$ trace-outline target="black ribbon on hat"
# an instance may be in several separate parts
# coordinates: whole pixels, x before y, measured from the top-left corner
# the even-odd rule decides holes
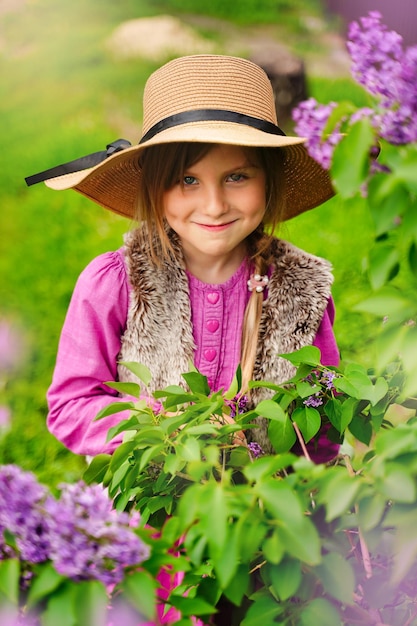
[[[204,121],[215,121],[236,123],[254,128],[270,134],[286,136],[283,130],[271,122],[262,119],[239,113],[234,111],[218,109],[197,109],[178,113],[165,118],[150,128],[142,138],[139,143],[141,144],[150,139],[160,132],[176,126],[188,123]]]
[[[269,134],[285,136],[285,132],[272,122],[233,111],[218,109],[197,109],[175,114],[163,119],[149,129],[141,139],[139,145],[144,143],[163,131],[173,127],[189,123],[205,121],[212,121],[229,122],[248,126]],[[25,178],[26,184],[30,186],[52,178],[94,167],[115,153],[131,146],[130,142],[124,139],[119,139],[106,146],[106,150],[96,152]]]
[[[100,163],[117,152],[124,150],[132,145],[128,140],[123,139],[119,139],[106,145],[106,150],[96,152],[61,165],[59,165],[31,176],[25,178],[26,184],[30,186],[49,179],[90,168]]]

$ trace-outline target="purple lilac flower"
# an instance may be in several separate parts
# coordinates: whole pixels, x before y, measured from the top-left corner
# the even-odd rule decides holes
[[[303,402],[305,406],[309,407],[316,408],[322,405],[323,401],[320,395],[320,393],[317,393],[310,396],[305,400]]]
[[[334,148],[338,144],[342,137],[338,126],[327,136],[323,137],[323,133],[333,109],[337,106],[335,102],[331,102],[327,105],[319,104],[314,98],[311,98],[299,104],[293,111],[293,118],[296,124],[294,129],[298,135],[307,138],[306,146],[310,155],[326,169],[330,168]]]
[[[393,83],[398,75],[403,56],[402,37],[394,31],[388,31],[387,27],[381,23],[381,14],[377,11],[370,11],[368,16],[360,18],[359,22],[354,21],[349,25],[347,46],[352,62],[351,72],[355,80],[366,88],[371,94],[390,98],[392,95]]]
[[[45,487],[39,484],[32,473],[23,471],[20,467],[13,465],[5,465],[0,468],[0,559],[8,558],[13,554],[13,550],[7,545],[4,536],[5,529],[14,536],[17,549],[21,560],[33,563],[38,563],[48,559],[50,546],[49,539],[49,521],[45,513],[45,505],[50,497]]]
[[[381,137],[394,144],[402,144],[417,141],[417,45],[403,50],[403,38],[396,31],[389,31],[385,25],[381,23],[381,14],[377,11],[372,11],[357,22],[352,22],[349,28],[347,46],[352,62],[352,76],[371,94],[378,97],[379,103],[376,108],[376,114],[370,118]]]
[[[334,380],[337,376],[336,372],[328,370],[322,373],[322,378],[321,382],[325,385],[326,389],[331,390],[335,388],[333,382]]]
[[[225,404],[230,408],[230,417],[235,418],[237,414],[242,414],[246,412],[248,404],[248,399],[246,395],[241,396],[237,397],[232,400],[225,400]]]
[[[410,143],[417,141],[417,46],[411,46],[404,50],[402,37],[394,31],[390,31],[381,21],[381,14],[377,11],[371,11],[367,16],[351,23],[349,28],[347,46],[352,62],[352,75],[376,100],[375,108],[363,107],[341,121],[352,123],[367,117],[378,135],[394,145]],[[315,99],[311,98],[297,105],[293,112],[296,134],[307,138],[306,145],[309,154],[325,168],[329,169],[334,149],[341,138],[339,123],[333,131],[323,138],[323,133],[330,115],[336,104],[332,102],[326,105],[319,104]],[[373,162],[372,171],[377,171],[378,167]]]
[[[48,512],[52,519],[51,533],[51,559],[58,572],[75,580],[97,579],[108,585],[117,584],[123,579],[125,567],[138,564],[149,556],[149,550],[132,530],[131,521],[127,513],[121,513],[112,509],[111,502],[103,489],[100,485],[87,486],[81,482],[74,485],[63,485],[60,500],[48,502]]]
[[[255,442],[252,442],[248,444],[248,448],[250,451],[253,457],[257,458],[264,454],[264,452],[262,448],[259,444]]]

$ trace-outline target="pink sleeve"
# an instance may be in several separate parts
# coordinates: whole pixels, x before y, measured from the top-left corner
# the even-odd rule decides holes
[[[326,366],[339,366],[340,356],[333,330],[333,326],[335,315],[334,299],[330,298],[320,326],[318,330],[313,344],[321,350],[321,363]],[[329,441],[326,434],[328,427],[321,430],[317,443],[311,442],[307,445],[312,460],[316,463],[325,463],[337,456],[339,449],[339,444]]]
[[[316,335],[313,345],[319,348],[321,352],[321,363],[325,366],[338,366],[340,361],[340,356],[333,330],[333,326],[335,315],[335,308],[333,299],[330,298],[319,328]]]
[[[129,290],[122,253],[118,251],[103,254],[91,262],[81,274],[75,287],[64,324],[59,344],[56,364],[52,382],[47,395],[49,410],[47,421],[48,428],[65,446],[77,454],[94,455],[104,452],[112,452],[121,438],[115,439],[106,444],[107,430],[129,416],[127,410],[97,421],[93,420],[101,409],[112,402],[125,399],[117,397],[117,392],[107,387],[104,382],[117,380],[117,358],[120,348],[120,341],[125,327],[128,304]]]

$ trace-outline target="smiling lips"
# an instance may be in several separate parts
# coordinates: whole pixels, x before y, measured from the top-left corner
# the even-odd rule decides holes
[[[218,232],[224,230],[225,230],[233,224],[234,224],[236,220],[232,220],[232,221],[226,223],[215,225],[206,224],[200,223],[196,223],[197,225],[198,226],[210,232]]]

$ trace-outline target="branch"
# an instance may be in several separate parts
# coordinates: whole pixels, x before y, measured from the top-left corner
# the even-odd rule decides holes
[[[298,440],[300,444],[304,455],[307,459],[307,460],[312,461],[312,460],[307,449],[305,442],[297,424],[293,421],[292,423],[297,436]]]
[[[358,526],[358,534],[360,546],[361,547],[362,559],[365,572],[366,578],[370,579],[373,575],[371,559],[369,551],[360,527]],[[348,455],[344,455],[346,466],[350,476],[355,476],[356,474],[351,464],[350,459]],[[358,510],[359,508],[357,503],[355,503],[355,512],[358,517]]]

